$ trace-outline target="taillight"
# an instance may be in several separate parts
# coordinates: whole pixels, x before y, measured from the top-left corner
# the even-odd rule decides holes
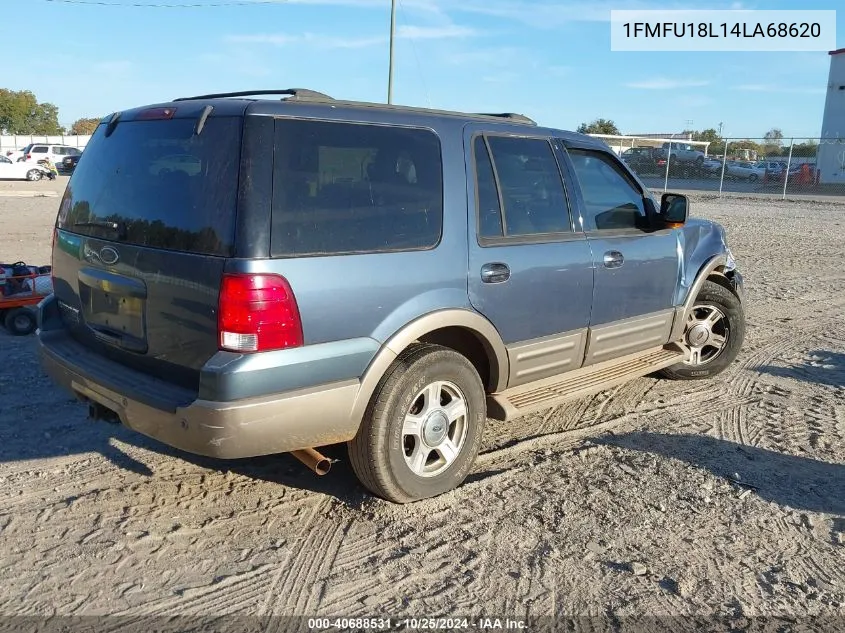
[[[296,300],[290,285],[283,276],[272,274],[223,274],[219,298],[218,329],[218,341],[220,350],[239,352],[251,352],[298,347],[303,344],[302,324]]]

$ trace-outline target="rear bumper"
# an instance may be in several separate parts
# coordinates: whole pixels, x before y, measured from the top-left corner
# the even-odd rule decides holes
[[[350,440],[358,429],[350,415],[359,387],[359,380],[349,380],[267,396],[224,402],[199,399],[187,391],[114,362],[90,351],[61,330],[39,330],[38,335],[42,364],[49,375],[60,385],[83,400],[100,405],[113,412],[125,426],[178,449],[194,454],[227,459],[273,454],[332,444]]]

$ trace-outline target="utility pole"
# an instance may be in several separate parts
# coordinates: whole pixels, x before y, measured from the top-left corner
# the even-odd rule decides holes
[[[396,0],[391,0],[390,30],[389,43],[389,66],[388,89],[387,103],[392,105],[393,81],[394,53],[395,26],[396,10]]]
[[[723,127],[723,122],[720,122],[719,125],[719,136],[721,139]]]

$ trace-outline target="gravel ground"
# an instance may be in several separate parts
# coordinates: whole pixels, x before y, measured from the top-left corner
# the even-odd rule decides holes
[[[177,453],[118,426],[86,421],[84,408],[52,386],[37,364],[34,339],[0,334],[0,487],[0,570],[0,613],[8,615],[186,614],[313,615],[602,615],[637,623],[656,615],[716,615],[735,620],[761,615],[845,617],[845,273],[842,262],[845,228],[845,205],[751,200],[696,201],[693,213],[723,222],[748,286],[748,331],[741,357],[723,376],[703,382],[669,382],[648,378],[508,424],[489,423],[482,456],[468,482],[454,493],[408,506],[396,506],[368,497],[356,484],[342,452],[330,475],[318,479],[288,455],[223,463]],[[49,263],[50,232],[58,199],[3,197],[12,187],[0,182],[0,260]],[[18,185],[18,190],[61,190],[61,181]]]

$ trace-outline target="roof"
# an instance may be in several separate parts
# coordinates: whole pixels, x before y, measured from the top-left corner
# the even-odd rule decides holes
[[[845,53],[845,48],[839,48],[841,49],[834,50],[829,52],[829,56],[830,54],[831,56]]]

